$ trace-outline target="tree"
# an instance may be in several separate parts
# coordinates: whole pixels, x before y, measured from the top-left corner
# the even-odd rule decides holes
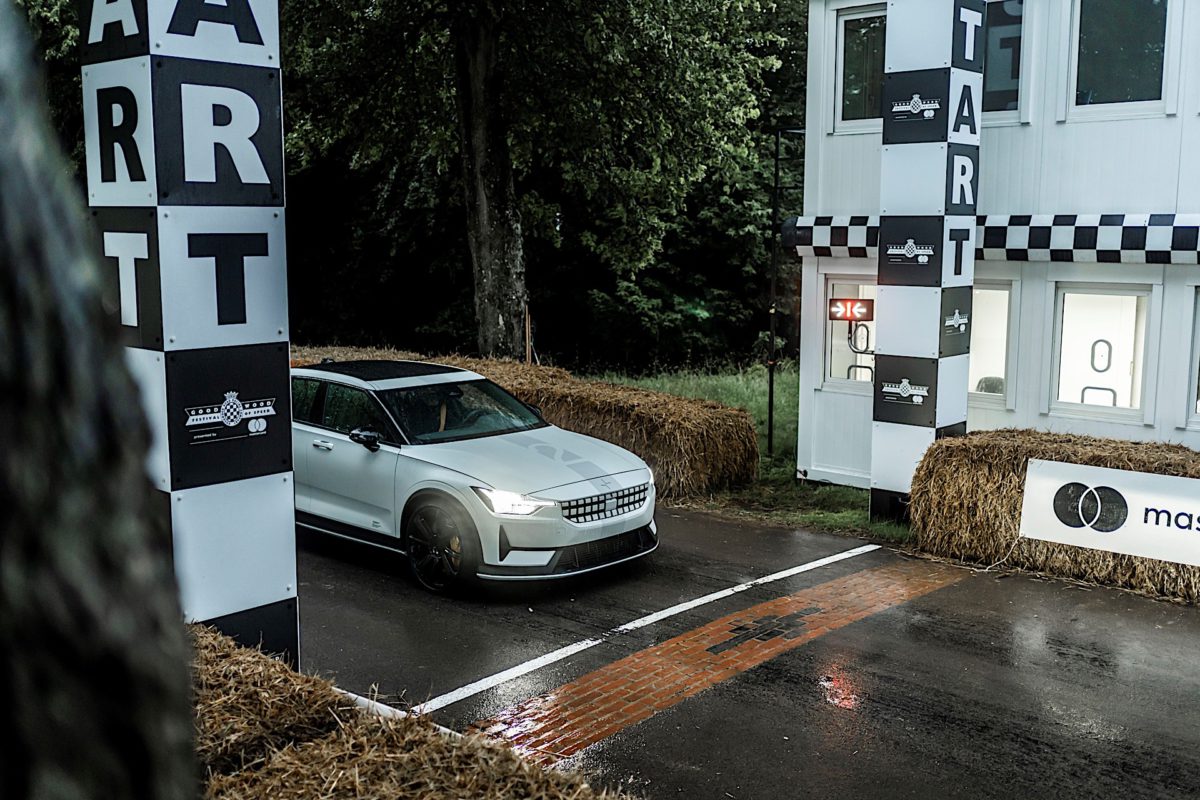
[[[577,246],[624,282],[651,264],[691,188],[709,173],[743,156],[748,149],[748,123],[758,112],[755,88],[774,60],[754,49],[763,43],[762,6],[755,0],[628,0],[598,6],[585,0],[456,0],[447,4],[411,0],[387,4],[366,0],[293,0],[288,3],[290,84],[303,87],[289,96],[293,146],[309,164],[339,150],[348,152],[351,168],[381,176],[379,214],[395,214],[398,193],[409,203],[428,199],[451,164],[460,163],[459,203],[474,271],[479,350],[486,354],[517,354],[523,344],[521,317],[525,300],[525,254],[531,239],[559,248]],[[345,90],[344,78],[379,95],[368,99]]]
[[[803,120],[805,2],[775,5],[766,0],[625,0],[600,4],[577,0],[282,0],[288,176],[289,298],[296,341],[391,344],[432,353],[463,349],[513,353],[523,349],[521,314],[528,295],[538,349],[561,363],[583,368],[617,364],[629,368],[693,360],[745,358],[765,323],[773,129]],[[20,0],[38,31],[51,76],[54,119],[68,149],[80,150],[81,119],[71,0]],[[797,194],[784,208],[800,208]]]
[[[14,798],[179,798],[196,793],[187,649],[170,562],[169,540],[144,469],[148,435],[136,389],[125,367],[117,319],[102,307],[93,257],[96,245],[85,237],[83,209],[44,117],[45,102],[31,69],[35,62],[25,27],[10,3],[0,2],[0,442],[0,494],[6,511],[0,518],[0,724],[7,742],[0,763],[0,797]]]
[[[588,253],[562,246],[553,259],[538,251],[530,252],[531,295],[540,312],[543,336],[572,345],[570,352],[557,351],[558,358],[593,368],[650,369],[676,364],[719,365],[766,356],[771,254],[769,247],[776,228],[772,215],[774,133],[779,127],[803,128],[805,115],[807,2],[795,2],[763,7],[762,12],[746,22],[758,32],[748,39],[751,55],[778,67],[763,72],[755,91],[758,113],[745,121],[747,145],[706,169],[704,177],[690,188],[678,212],[664,218],[663,246],[642,269],[617,275],[595,268],[596,279],[580,284],[577,265],[588,262]],[[795,214],[801,210],[803,136],[785,139],[786,162],[782,164],[782,214]],[[785,253],[781,259],[780,306],[784,316],[794,309],[797,263]],[[786,341],[785,352],[795,352],[795,329],[781,320],[780,329]]]

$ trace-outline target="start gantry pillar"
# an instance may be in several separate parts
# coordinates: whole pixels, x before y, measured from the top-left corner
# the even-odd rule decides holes
[[[871,519],[903,520],[913,473],[924,452],[937,437],[965,434],[966,426],[976,203],[978,192],[980,125],[984,60],[984,0],[890,0],[887,10],[883,89],[883,130],[871,476]]]
[[[171,525],[174,563],[186,620],[208,622],[243,641],[298,661],[299,646],[291,440],[278,0],[80,0],[79,5],[88,200],[102,253],[106,296],[125,331],[128,363],[140,386],[154,439],[147,466]]]

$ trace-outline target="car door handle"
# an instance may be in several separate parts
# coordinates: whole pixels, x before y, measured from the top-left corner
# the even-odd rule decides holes
[[[332,451],[333,447],[333,443],[329,441],[325,440],[315,440],[311,443],[313,447],[327,451]]]

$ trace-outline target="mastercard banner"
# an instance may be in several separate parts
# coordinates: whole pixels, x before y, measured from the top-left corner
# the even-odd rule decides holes
[[[1022,537],[1174,562],[1200,566],[1200,480],[1194,479],[1039,460],[1030,460],[1026,477],[1020,528]]]

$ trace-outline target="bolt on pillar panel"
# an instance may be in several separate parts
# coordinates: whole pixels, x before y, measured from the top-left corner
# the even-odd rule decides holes
[[[871,518],[878,521],[901,521],[907,517],[907,498],[916,466],[934,438],[965,433],[977,197],[984,46],[984,0],[892,0],[888,3],[882,113],[881,198],[872,445]]]
[[[186,620],[212,623],[229,634],[297,662],[299,649],[292,471],[278,0],[79,0],[88,197],[102,255],[105,298],[125,329],[128,363],[139,384],[154,440],[146,463],[152,480],[169,505],[175,566]]]

